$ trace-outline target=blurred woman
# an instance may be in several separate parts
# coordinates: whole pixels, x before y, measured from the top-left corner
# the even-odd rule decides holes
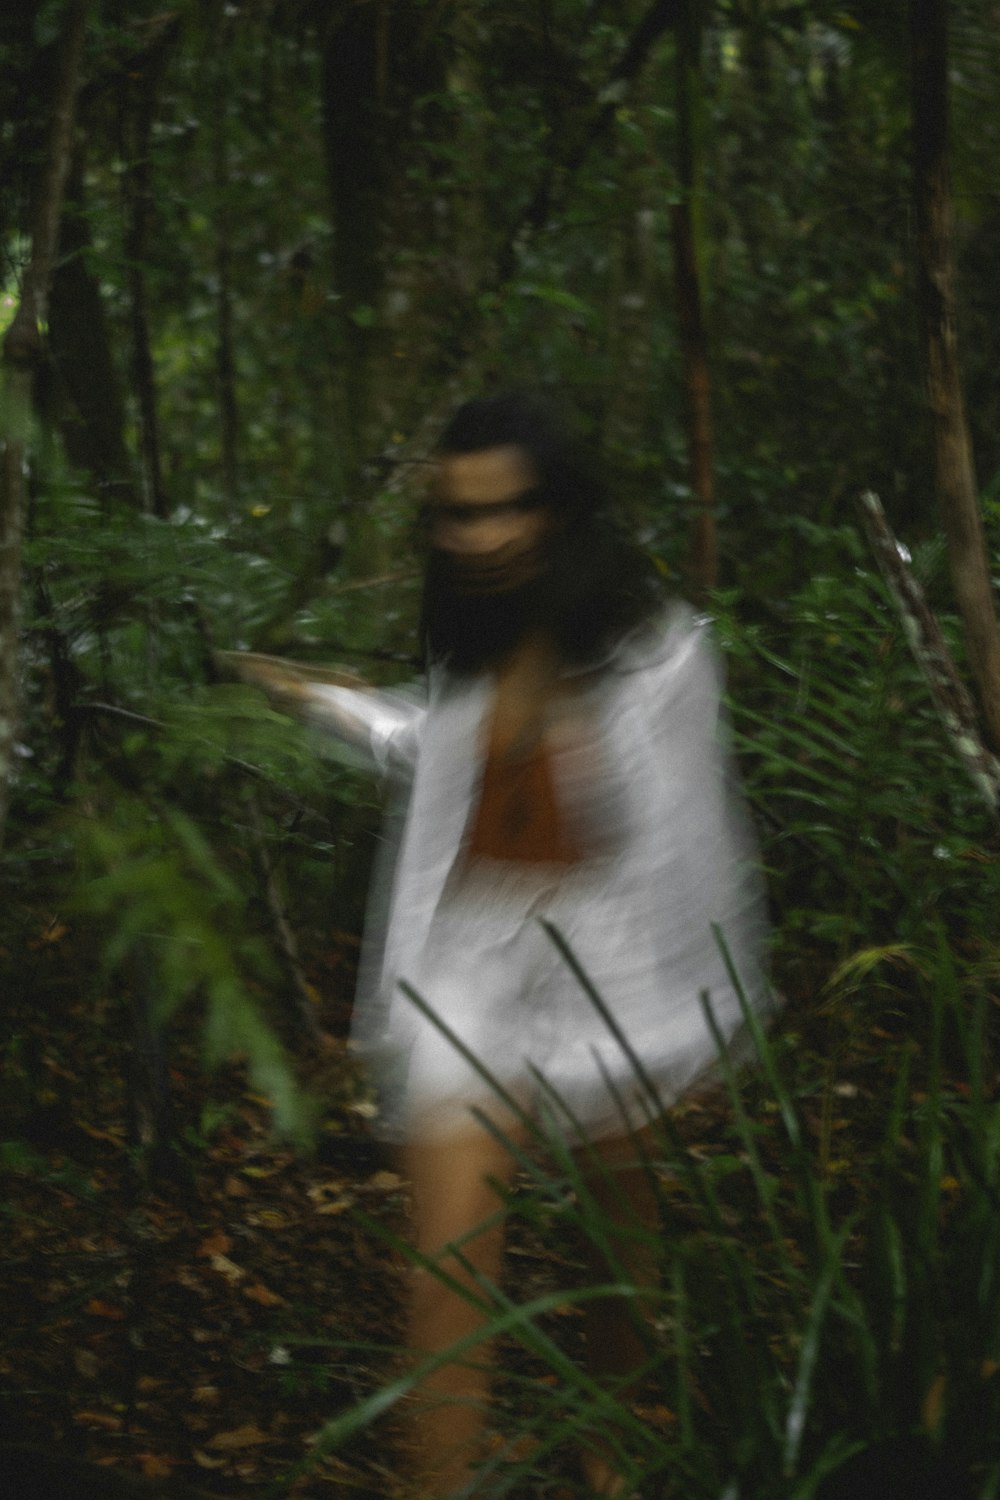
[[[423,617],[428,680],[419,698],[347,685],[269,683],[323,727],[363,747],[402,789],[401,833],[375,885],[355,1030],[381,1084],[383,1131],[402,1141],[411,1188],[416,1251],[409,1316],[409,1343],[416,1356],[440,1356],[464,1340],[465,1354],[442,1360],[420,1380],[412,1464],[416,1491],[424,1500],[475,1492],[489,1384],[489,1355],[480,1341],[503,1251],[503,1198],[527,1138],[556,1134],[575,1152],[582,1183],[615,1233],[586,1253],[592,1280],[652,1289],[656,1272],[656,1193],[645,1150],[658,1114],[707,1077],[718,1058],[704,1000],[721,1035],[738,1047],[744,1019],[734,977],[753,1007],[766,1006],[764,901],[754,845],[725,747],[719,664],[705,620],[665,596],[656,572],[619,527],[594,468],[549,405],[517,393],[472,401],[459,409],[440,440],[426,513],[427,549]],[[616,1297],[584,1302],[589,1370],[626,1390],[645,1360],[642,1328]],[[583,1476],[597,1495],[623,1494],[627,1483],[610,1450],[582,1452]]]

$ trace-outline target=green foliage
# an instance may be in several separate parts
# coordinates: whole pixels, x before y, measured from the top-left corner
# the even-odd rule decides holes
[[[303,929],[357,928],[376,799],[371,785],[246,691],[212,682],[211,650],[272,643],[321,660],[344,657],[386,681],[410,672],[419,585],[343,589],[408,567],[427,444],[423,416],[485,381],[539,380],[570,388],[664,571],[682,575],[690,510],[677,316],[670,287],[671,208],[678,200],[675,39],[665,32],[631,89],[612,82],[650,6],[473,2],[459,7],[179,6],[167,41],[156,8],[93,26],[69,214],[88,231],[71,263],[85,268],[106,321],[108,349],[95,349],[96,319],[61,330],[40,398],[25,559],[23,747],[5,866],[11,885],[87,914],[109,972],[147,975],[163,1024],[185,1004],[201,1006],[209,1056],[240,1052],[293,1133],[308,1114],[271,1026],[282,992],[276,945],[263,918],[265,866],[277,871]],[[654,1381],[677,1420],[663,1439],[587,1381],[547,1329],[547,1297],[520,1308],[494,1288],[495,1318],[558,1378],[530,1391],[542,1459],[583,1431],[604,1430],[666,1494],[810,1498],[824,1470],[880,1435],[921,1429],[972,1458],[986,1496],[1000,1481],[977,1433],[995,1425],[997,1245],[997,1151],[989,997],[999,971],[1000,869],[982,811],[939,727],[880,584],[844,516],[855,492],[871,485],[885,493],[956,645],[923,445],[911,278],[905,5],[704,4],[702,201],[724,589],[712,603],[730,672],[735,745],[759,823],[776,916],[775,977],[792,1004],[786,1033],[762,1044],[759,1083],[732,1095],[726,1138],[700,1156],[670,1132],[659,1142],[668,1226]],[[997,34],[986,0],[962,0],[953,8],[954,153],[967,379],[991,544],[1000,538],[995,165],[998,149]],[[1,23],[12,66],[0,85],[10,121],[0,138],[1,324],[25,265],[58,4]],[[330,185],[343,163],[322,79],[349,20],[376,16],[375,127],[391,124],[373,222],[337,222]],[[156,517],[122,501],[111,471],[71,472],[65,459],[87,408],[73,382],[106,354],[135,482],[151,461],[138,372],[148,354],[167,514]],[[836,1176],[831,1138],[837,1070],[878,1024],[893,1055],[873,1088],[853,1195]],[[552,1169],[533,1175],[539,1226],[607,1239],[558,1144]],[[370,301],[336,284],[337,251],[360,230],[376,251]],[[399,1397],[401,1384],[339,1421],[324,1439],[337,1442]],[[222,413],[228,380],[236,465],[227,475]],[[14,1144],[6,1166],[42,1170]]]
[[[505,1495],[547,1472],[566,1450],[601,1439],[644,1495],[809,1500],[843,1461],[897,1437],[945,1456],[989,1495],[1000,1471],[993,1441],[1000,1402],[998,1385],[1000,1238],[995,1207],[1000,1186],[1000,1106],[982,1087],[983,1006],[967,1007],[959,996],[953,956],[941,945],[918,992],[931,1022],[923,1088],[914,1087],[906,1039],[885,1066],[903,1063],[863,1146],[869,1171],[858,1174],[848,1199],[806,1146],[807,1136],[780,1045],[755,1028],[761,1079],[739,1079],[726,1067],[729,1122],[708,1155],[663,1121],[652,1153],[663,1221],[661,1285],[653,1291],[622,1282],[544,1293],[518,1305],[500,1287],[479,1287],[489,1315],[483,1329],[332,1419],[317,1440],[321,1452],[337,1448],[403,1398],[436,1365],[500,1335],[523,1346],[547,1379],[527,1378],[523,1405],[514,1379],[508,1423],[535,1440],[529,1460],[512,1458],[516,1444],[483,1467],[484,1494]],[[657,1330],[643,1379],[644,1406],[660,1403],[674,1414],[666,1430],[655,1430],[631,1404],[593,1381],[564,1351],[547,1315],[601,1295],[621,1298],[623,1318],[631,1305]],[[546,1241],[611,1245],[637,1226],[601,1220],[566,1141],[535,1128],[535,1150],[511,1148],[532,1178],[534,1213]],[[964,1048],[965,1078],[945,1080],[943,1035],[956,1026]]]
[[[84,914],[101,919],[109,926],[103,961],[109,971],[116,971],[141,950],[154,974],[155,1016],[162,1026],[185,1000],[199,996],[205,1005],[206,1058],[211,1064],[236,1054],[245,1055],[253,1084],[272,1099],[278,1131],[305,1138],[310,1111],[275,1034],[263,1019],[252,989],[274,973],[266,945],[245,933],[246,892],[221,863],[194,821],[177,810],[142,799],[118,796],[112,815],[80,824],[79,850],[91,873],[79,890],[79,905]]]
[[[864,567],[853,532],[812,538],[830,573],[817,569],[781,607],[751,620],[747,601],[720,595],[715,613],[735,684],[736,740],[761,829],[777,909],[776,980],[794,996],[784,1025],[764,1036],[750,1013],[759,1065],[743,1077],[724,1065],[726,1100],[707,1143],[681,1118],[661,1121],[649,1160],[661,1198],[660,1287],[651,1293],[623,1279],[602,1289],[650,1319],[656,1333],[638,1410],[589,1378],[566,1353],[552,1308],[581,1305],[596,1289],[563,1287],[518,1304],[504,1288],[483,1288],[489,1322],[460,1353],[497,1334],[521,1346],[535,1374],[509,1378],[506,1427],[535,1443],[530,1459],[514,1459],[516,1443],[487,1466],[486,1494],[532,1484],[581,1444],[601,1440],[646,1493],[663,1497],[812,1500],[843,1465],[896,1440],[969,1471],[984,1498],[1000,1478],[993,1436],[998,1415],[1000,1128],[990,994],[998,960],[995,927],[1000,871],[989,849],[984,812],[938,725],[878,578]],[[619,1235],[638,1229],[598,1212],[564,1137],[523,1116],[533,1148],[511,1147],[531,1188],[515,1200],[547,1245],[589,1241],[613,1252]],[[337,1447],[400,1400],[428,1371],[424,1365],[331,1420],[320,1447]],[[846,1140],[831,1154],[832,1115],[858,1100]],[[652,1427],[641,1413],[655,1405],[673,1414],[666,1427]],[[566,1116],[552,1097],[550,1120]]]
[[[997,893],[997,871],[974,854],[987,829],[987,816],[948,743],[880,580],[862,560],[854,532],[825,533],[815,573],[806,564],[807,579],[780,608],[753,622],[748,602],[734,594],[719,594],[719,628],[730,656],[737,746],[751,798],[760,811],[783,943],[793,946],[811,937],[846,958],[858,945],[910,943],[925,947],[928,911],[961,926],[980,942],[988,936],[991,892]]]
[[[20,1139],[0,1140],[0,1171],[32,1178],[80,1196],[91,1197],[96,1193],[93,1185],[84,1172],[68,1161],[54,1166],[50,1157],[39,1152]],[[4,1204],[4,1213],[16,1212],[14,1207]]]

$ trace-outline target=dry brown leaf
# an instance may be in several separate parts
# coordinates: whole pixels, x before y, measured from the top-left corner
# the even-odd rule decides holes
[[[245,1424],[244,1426],[217,1434],[206,1442],[205,1446],[214,1449],[233,1451],[270,1442],[270,1437],[254,1424]]]
[[[204,1239],[198,1247],[196,1254],[202,1258],[208,1258],[225,1255],[232,1248],[233,1242],[230,1236],[220,1229],[215,1231]]]
[[[211,1269],[222,1275],[232,1284],[236,1284],[246,1276],[247,1272],[222,1254],[213,1254],[209,1262]]]
[[[287,1217],[280,1211],[269,1208],[264,1208],[255,1213],[247,1215],[247,1222],[258,1227],[276,1229],[286,1227]]]
[[[124,1131],[108,1131],[91,1126],[83,1121],[77,1121],[77,1127],[90,1138],[110,1144],[117,1148],[124,1147],[126,1138]]]
[[[201,1468],[213,1470],[223,1468],[226,1462],[225,1458],[216,1458],[209,1455],[199,1448],[193,1451],[193,1457],[196,1464]]]
[[[78,1423],[101,1428],[111,1431],[119,1431],[122,1426],[122,1417],[115,1413],[100,1410],[85,1409],[74,1412],[73,1420]]]
[[[366,1186],[383,1191],[394,1191],[401,1187],[404,1181],[400,1174],[387,1170],[381,1170],[374,1173],[366,1182]]]
[[[93,1351],[86,1349],[78,1349],[74,1351],[73,1362],[77,1373],[85,1380],[96,1380],[100,1370],[100,1363],[98,1357]]]
[[[257,1282],[243,1289],[243,1295],[252,1301],[266,1307],[284,1305],[284,1299],[279,1295],[271,1291],[261,1283]]]
[[[126,1315],[124,1310],[120,1307],[97,1298],[93,1298],[86,1305],[85,1310],[92,1315],[114,1321],[123,1321]]]
[[[307,1189],[308,1196],[314,1204],[316,1213],[327,1215],[340,1214],[352,1205],[354,1198],[346,1183],[341,1180],[328,1183],[315,1183]]]
[[[45,1056],[42,1061],[47,1070],[63,1080],[75,1084],[80,1082],[79,1077],[67,1069],[51,1057]],[[77,1123],[82,1125],[82,1121]]]
[[[139,1460],[143,1474],[148,1478],[153,1479],[169,1477],[177,1460],[164,1456],[149,1454],[139,1454]]]

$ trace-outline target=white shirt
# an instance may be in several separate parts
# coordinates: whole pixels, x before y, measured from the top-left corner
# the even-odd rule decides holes
[[[483,1082],[399,986],[414,986],[453,1034],[529,1107],[531,1069],[539,1070],[590,1135],[609,1133],[649,1112],[648,1104],[621,1103],[649,1093],[635,1078],[637,1058],[667,1105],[706,1074],[718,1057],[701,996],[707,995],[721,1036],[734,1040],[745,1022],[740,997],[758,1012],[770,1005],[764,974],[767,925],[756,847],[729,756],[721,701],[722,673],[706,621],[676,603],[654,625],[624,640],[601,671],[578,678],[578,696],[592,730],[584,756],[555,756],[557,788],[571,804],[582,799],[580,761],[601,765],[599,795],[589,801],[608,832],[601,852],[584,867],[542,882],[472,883],[456,898],[449,875],[458,867],[480,780],[484,721],[493,702],[493,677],[432,672],[426,696],[310,685],[310,718],[364,751],[402,792],[401,837],[391,845],[377,881],[366,940],[355,1032],[388,1081],[388,1129],[420,1112],[450,1121],[454,1106],[481,1103]],[[537,918],[556,925],[623,1035],[617,1037]]]

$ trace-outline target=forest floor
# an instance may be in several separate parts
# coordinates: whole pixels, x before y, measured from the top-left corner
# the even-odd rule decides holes
[[[238,1063],[208,1075],[200,1063],[197,1012],[178,1017],[169,1026],[170,1094],[179,1149],[168,1175],[151,1182],[129,1128],[127,996],[110,997],[96,1007],[78,998],[85,951],[72,931],[52,920],[4,963],[20,972],[19,993],[6,999],[5,1091],[0,1134],[4,1186],[0,1355],[0,1411],[7,1429],[2,1439],[162,1483],[166,1492],[179,1482],[219,1497],[268,1493],[367,1500],[392,1494],[394,1463],[391,1424],[366,1429],[332,1455],[315,1457],[315,1436],[327,1421],[375,1390],[396,1369],[403,1262],[392,1241],[406,1231],[406,1186],[395,1163],[367,1132],[369,1105],[344,1040],[353,965],[350,940],[313,963],[326,1042],[301,1061],[303,1081],[324,1103],[317,1151],[309,1157],[273,1140],[268,1102],[251,1091]],[[572,1252],[514,1215],[509,1250],[520,1299],[562,1286],[573,1279]],[[693,1104],[682,1117],[684,1132],[706,1153],[729,1151],[722,1101]],[[549,1330],[571,1351],[579,1344],[574,1311],[564,1307],[550,1314]],[[673,1414],[653,1396],[642,1414],[669,1430]],[[576,1494],[569,1482],[544,1489],[547,1496]],[[844,1101],[861,1093],[845,1083]]]
[[[367,1131],[368,1101],[344,1040],[353,964],[350,943],[327,955],[316,989],[330,997],[321,1016],[326,1042],[301,1061],[302,1082],[324,1103],[316,1153],[308,1157],[274,1141],[268,1102],[252,1092],[238,1063],[209,1075],[199,1063],[198,1014],[183,1015],[169,1027],[170,1095],[179,1150],[166,1175],[150,1182],[129,1129],[127,998],[110,998],[97,1007],[76,998],[83,956],[71,930],[44,923],[17,958],[20,996],[7,997],[3,1137],[3,1286],[0,1295],[0,1439],[171,1485],[179,1481],[218,1496],[257,1494],[284,1483],[310,1453],[323,1424],[376,1389],[398,1366],[403,1261],[392,1242],[406,1231],[406,1186],[392,1157]],[[393,1491],[392,1425],[381,1424],[330,1456],[314,1458],[286,1489],[291,1496],[385,1497]],[[508,1251],[520,1297],[529,1297],[574,1280],[565,1249],[545,1243],[515,1215]],[[549,1315],[563,1345],[578,1343],[568,1307]],[[670,1423],[666,1408],[652,1408],[648,1421]]]

